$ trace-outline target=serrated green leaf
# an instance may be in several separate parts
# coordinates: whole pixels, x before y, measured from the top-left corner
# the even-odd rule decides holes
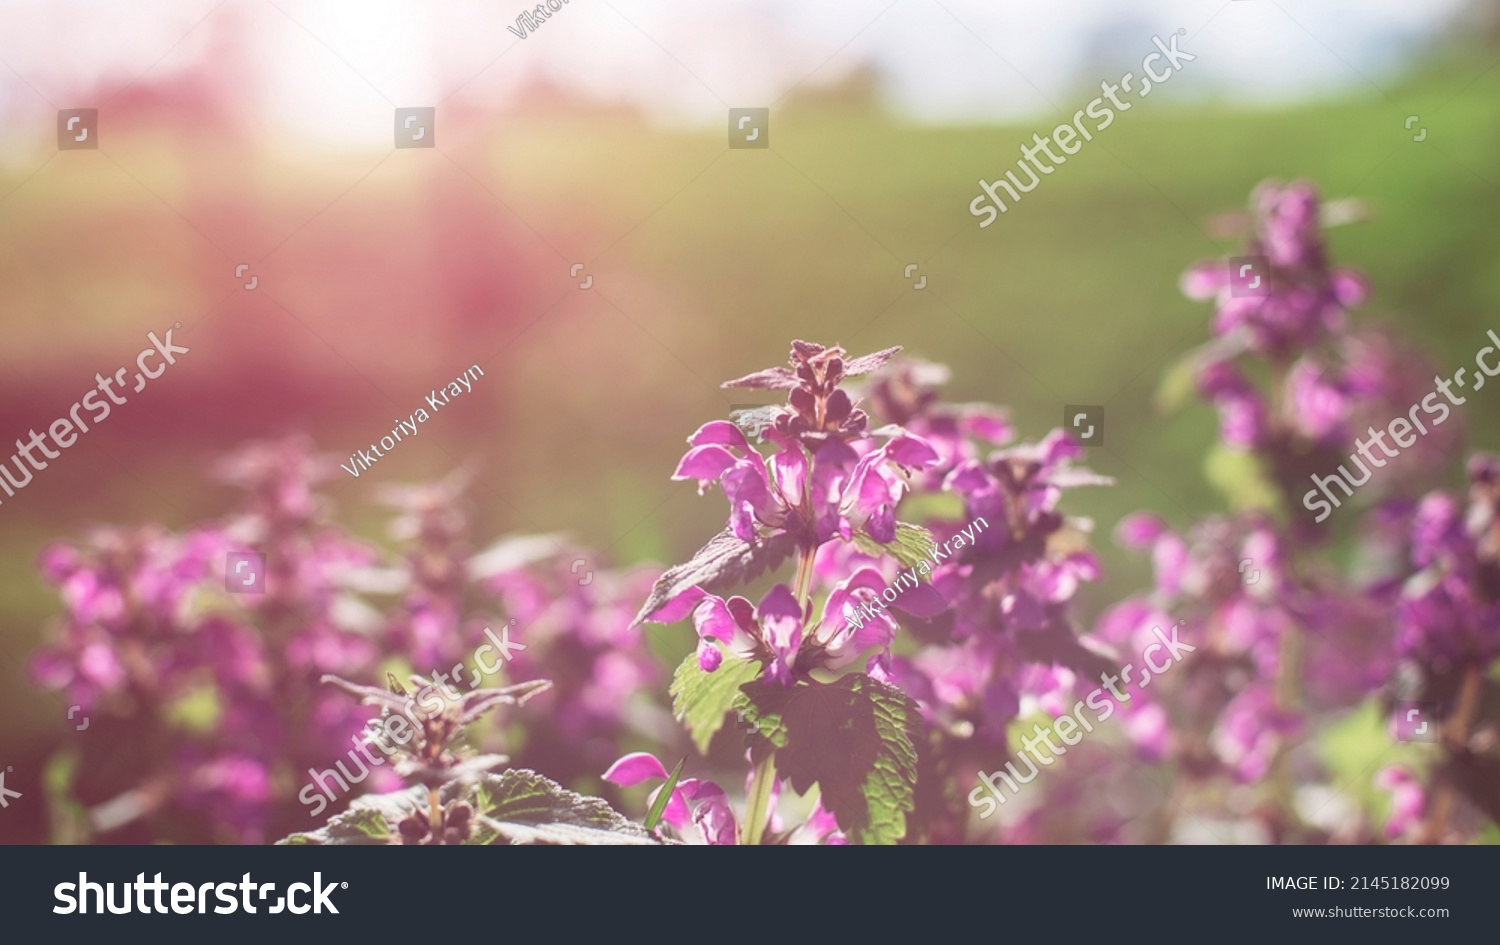
[[[667,781],[658,793],[656,799],[651,806],[645,819],[643,826],[648,831],[654,831],[662,816],[673,792],[678,784],[686,758],[680,760],[671,773]]]
[[[917,706],[901,691],[860,674],[850,674],[828,684],[808,683],[786,690],[753,683],[743,686],[744,717],[755,725],[775,751],[778,768],[800,794],[818,784],[824,804],[853,843],[893,844],[906,834],[906,814],[914,810],[917,757],[913,742],[918,716]]]
[[[917,567],[927,557],[934,542],[931,533],[923,527],[903,522],[896,522],[896,535],[892,541],[885,543],[878,542],[862,531],[856,532],[851,540],[862,553],[875,557],[892,556],[906,569]]]
[[[465,844],[587,844],[591,845],[652,844],[660,841],[613,809],[602,799],[579,795],[528,769],[511,769],[499,774],[483,774],[476,780],[454,780],[439,788],[439,803],[445,807],[458,799],[470,800],[475,809],[473,825]],[[368,795],[353,800],[349,809],[317,831],[294,834],[280,841],[278,845],[333,845],[396,844],[402,842],[393,825],[415,813],[425,814],[428,804],[427,789],[419,786],[388,794]]]
[[[723,725],[725,716],[735,705],[741,685],[759,676],[760,664],[726,656],[715,672],[707,674],[698,665],[696,653],[690,653],[676,671],[670,690],[675,718],[687,725],[694,743],[700,753],[706,752],[714,735]]]
[[[360,804],[368,798],[357,798],[348,810],[335,816],[323,827],[315,831],[303,833],[295,833],[280,841],[277,845],[360,845],[387,844],[394,841],[394,832],[375,801],[389,799],[391,795],[371,795],[366,804]]]
[[[658,842],[643,828],[631,822],[601,799],[579,795],[530,770],[510,769],[498,775],[488,774],[481,777],[477,813],[479,823],[496,832],[493,843],[585,845],[654,844]]]
[[[868,677],[854,677],[865,680],[863,686],[868,694],[882,748],[862,787],[869,823],[867,827],[853,828],[850,838],[861,843],[895,843],[906,834],[906,814],[913,810],[918,758],[912,740],[917,730],[918,706],[900,690]],[[825,805],[838,816],[835,799],[829,796],[825,787]]]
[[[785,716],[786,706],[795,691],[762,686],[757,679],[742,685],[732,707],[738,716],[746,725],[754,728],[757,734],[769,744],[752,745],[753,760],[758,762],[765,752],[782,748],[787,744],[788,734]]]

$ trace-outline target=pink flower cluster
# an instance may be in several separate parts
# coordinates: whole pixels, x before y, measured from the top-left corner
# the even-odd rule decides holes
[[[1299,503],[1309,473],[1334,468],[1367,426],[1429,389],[1427,370],[1390,329],[1355,326],[1349,311],[1368,294],[1361,275],[1329,264],[1319,197],[1311,184],[1267,182],[1254,192],[1239,255],[1195,265],[1182,280],[1186,294],[1215,303],[1209,338],[1183,365],[1221,419],[1215,451],[1230,511],[1183,524],[1143,511],[1115,523],[1116,542],[1150,559],[1151,587],[1086,613],[1079,591],[1102,578],[1091,521],[1068,511],[1072,490],[1113,484],[1083,465],[1085,447],[1060,428],[1025,441],[1002,409],[942,401],[946,369],[884,351],[852,358],[840,346],[793,341],[787,362],[724,385],[787,392],[787,403],[704,424],[693,434],[672,478],[724,493],[726,524],[688,563],[613,571],[557,536],[518,536],[478,549],[464,512],[466,479],[388,490],[393,551],[334,525],[321,491],[332,464],[298,440],[246,448],[219,469],[246,497],[234,515],[186,529],[106,529],[44,550],[40,567],[64,603],[51,639],[32,659],[34,678],[86,709],[111,736],[85,746],[74,787],[99,840],[262,841],[306,826],[292,788],[345,754],[371,712],[320,679],[467,666],[490,627],[510,626],[520,648],[502,672],[539,683],[525,718],[478,736],[559,781],[651,806],[652,838],[707,844],[907,842],[1464,842],[1500,818],[1500,719],[1493,671],[1500,656],[1500,457],[1472,455],[1466,493],[1431,489],[1457,447],[1457,423],[1425,439],[1328,526],[1314,526]],[[1001,768],[1033,715],[1057,716],[1174,625],[1194,655],[1170,675],[1135,689],[1118,714],[994,819],[981,821],[963,801],[981,771]],[[1341,770],[1326,745],[1380,718],[1412,705],[1429,714],[1437,742],[1378,772]],[[267,555],[264,594],[225,594],[225,556],[251,548]],[[689,622],[697,642],[672,675],[639,626]],[[1260,259],[1258,292],[1244,292],[1230,259]],[[451,842],[467,842],[472,809],[455,801]],[[356,686],[369,705],[399,698]],[[411,843],[435,826],[400,828]],[[732,592],[764,578],[753,599]],[[687,756],[673,774],[658,758]]]

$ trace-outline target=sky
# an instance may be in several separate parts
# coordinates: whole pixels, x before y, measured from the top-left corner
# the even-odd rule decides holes
[[[906,119],[926,123],[1012,120],[1077,108],[1082,91],[1137,67],[1153,40],[1181,30],[1181,47],[1196,56],[1189,81],[1175,81],[1168,95],[1235,103],[1278,102],[1380,88],[1437,36],[1453,29],[1466,0],[1083,0],[1028,2],[959,0],[570,0],[521,40],[508,30],[525,8],[519,0],[344,0],[338,3],[283,0],[0,0],[0,109],[10,138],[42,120],[53,107],[90,107],[102,83],[167,80],[173,72],[208,63],[234,75],[245,107],[295,141],[361,148],[387,142],[368,139],[369,114],[398,106],[461,102],[482,108],[511,104],[539,79],[602,101],[631,103],[660,123],[718,125],[729,107],[773,105],[791,89],[835,82],[866,65],[876,69],[884,99]]]

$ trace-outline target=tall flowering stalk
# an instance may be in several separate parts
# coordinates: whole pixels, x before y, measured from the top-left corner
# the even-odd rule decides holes
[[[1030,668],[1076,658],[1089,663],[1064,612],[1077,583],[1097,575],[1097,564],[1082,546],[1080,525],[1056,511],[1065,488],[1109,482],[1071,464],[1080,448],[1059,430],[1040,443],[984,452],[1012,437],[1002,412],[986,407],[943,408],[926,385],[941,372],[932,365],[894,366],[895,348],[849,360],[842,348],[795,341],[786,367],[759,371],[724,386],[788,390],[787,406],[756,411],[736,424],[715,420],[696,431],[674,477],[720,487],[731,505],[727,528],[689,562],[667,570],[636,620],[671,622],[691,616],[700,644],[673,683],[677,710],[703,748],[731,709],[747,723],[752,774],[740,843],[761,843],[776,821],[766,810],[784,782],[800,793],[819,785],[819,809],[855,842],[892,842],[908,835],[908,816],[916,811],[919,756],[929,749],[922,721],[947,723],[952,705],[1002,734]],[[897,519],[898,508],[913,493],[948,493],[960,498],[966,519],[932,521],[932,530]],[[793,583],[773,585],[757,602],[715,592],[750,579],[794,556]],[[844,381],[876,375],[870,401],[902,422],[875,427]],[[898,631],[904,624],[943,641],[915,660],[897,657]],[[732,677],[728,686],[710,681],[722,673]],[[751,445],[755,435],[770,455]]]
[[[1478,697],[1496,653],[1485,561],[1494,461],[1480,455],[1470,462],[1470,508],[1441,492],[1414,503],[1408,497],[1442,468],[1462,426],[1435,427],[1419,448],[1379,463],[1380,477],[1352,449],[1354,442],[1410,409],[1432,390],[1431,368],[1386,330],[1354,326],[1347,311],[1367,295],[1362,275],[1330,265],[1321,225],[1327,214],[1311,184],[1267,182],[1252,195],[1248,241],[1236,256],[1193,266],[1182,281],[1189,297],[1214,299],[1213,340],[1188,359],[1200,392],[1219,409],[1219,480],[1242,511],[1209,519],[1180,534],[1152,515],[1129,516],[1116,531],[1121,543],[1151,553],[1155,590],[1109,608],[1096,629],[1104,642],[1137,647],[1155,622],[1183,618],[1188,635],[1203,648],[1190,667],[1153,692],[1162,724],[1130,731],[1141,752],[1176,765],[1191,788],[1221,777],[1257,790],[1256,838],[1275,842],[1370,837],[1316,816],[1331,805],[1306,801],[1338,790],[1308,747],[1313,737],[1367,699],[1419,700],[1442,707],[1443,746],[1451,761],[1434,769],[1438,799],[1429,805],[1421,781],[1403,768],[1383,770],[1377,782],[1395,798],[1388,834],[1435,841],[1450,836],[1447,812],[1460,796],[1483,808],[1499,783],[1494,758],[1480,758]],[[1337,470],[1356,484],[1367,483],[1367,512],[1344,509],[1361,542],[1352,566],[1339,566],[1325,550],[1336,529],[1311,516],[1309,478]],[[1231,268],[1248,257],[1260,271],[1255,292]]]

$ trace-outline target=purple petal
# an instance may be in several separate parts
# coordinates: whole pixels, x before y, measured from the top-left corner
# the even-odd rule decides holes
[[[969,434],[993,444],[1002,444],[1007,442],[1014,436],[1014,431],[1004,414],[977,407],[973,413],[964,416],[960,421],[960,429]]]
[[[763,621],[769,618],[787,619],[800,621],[802,617],[802,609],[787,586],[783,584],[777,584],[766,593],[756,607],[757,616]]]
[[[715,444],[693,447],[683,457],[672,476],[672,480],[696,479],[702,482],[717,481],[723,473],[735,466],[738,460],[725,446]]]
[[[929,583],[920,583],[917,587],[906,589],[891,606],[896,609],[920,618],[931,618],[947,610],[951,604],[945,596]]]
[[[953,491],[965,497],[970,497],[977,493],[988,493],[995,489],[994,480],[978,462],[970,460],[961,464],[948,475],[943,485],[943,489]]]
[[[683,591],[658,609],[645,619],[651,622],[668,624],[677,622],[693,612],[699,603],[710,595],[695,585]]]
[[[734,845],[737,840],[737,827],[733,811],[729,804],[727,796],[720,786],[710,780],[702,780],[684,788],[683,793],[695,801],[692,817],[707,844],[714,845]]]
[[[736,627],[735,619],[729,610],[724,600],[715,596],[706,594],[693,612],[694,625],[700,638],[717,640],[728,644],[733,638]]]
[[[882,449],[886,456],[903,466],[913,468],[924,468],[939,462],[940,456],[931,443],[920,437],[908,433],[890,440]]]
[[[645,752],[637,752],[625,755],[612,764],[602,777],[605,781],[625,787],[635,786],[649,779],[668,780],[669,773],[655,756]]]
[[[1155,541],[1168,531],[1168,527],[1163,519],[1150,513],[1132,513],[1121,520],[1116,530],[1116,538],[1119,543],[1127,547],[1141,549],[1153,545]]]
[[[750,451],[750,444],[742,431],[733,423],[722,419],[710,422],[699,428],[688,441],[693,447],[713,444],[738,447],[746,451]]]
[[[722,663],[722,651],[709,639],[701,639],[697,648],[697,659],[699,667],[705,672],[710,673],[715,672]]]
[[[1368,296],[1368,282],[1362,274],[1354,270],[1340,268],[1332,272],[1332,285],[1334,294],[1340,305],[1347,307],[1359,306]]]
[[[1194,300],[1203,300],[1211,298],[1227,287],[1229,274],[1227,265],[1221,260],[1196,263],[1184,273],[1180,281],[1180,288],[1184,295]]]
[[[770,465],[775,474],[776,487],[788,505],[800,506],[808,483],[808,465],[807,458],[800,444],[793,444],[772,454]]]

